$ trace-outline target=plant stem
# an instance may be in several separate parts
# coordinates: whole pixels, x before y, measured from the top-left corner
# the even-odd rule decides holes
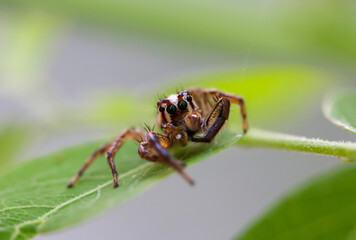
[[[298,151],[305,152],[327,155],[338,157],[341,161],[349,162],[356,161],[356,143],[350,142],[345,142],[329,141],[318,139],[309,139],[309,138],[279,133],[258,129],[252,129],[237,143],[243,145],[255,147],[265,147]]]

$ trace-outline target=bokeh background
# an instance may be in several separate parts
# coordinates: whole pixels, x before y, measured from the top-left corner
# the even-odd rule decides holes
[[[114,136],[124,128],[140,122],[142,115],[155,117],[155,108],[140,110],[139,100],[137,109],[108,109],[104,106],[121,105],[133,96],[152,98],[152,102],[167,89],[179,88],[190,83],[183,80],[206,74],[232,70],[240,72],[237,81],[244,81],[244,76],[263,67],[275,71],[286,66],[306,67],[322,73],[327,78],[317,86],[313,86],[314,95],[294,114],[292,110],[283,119],[261,125],[267,129],[311,137],[319,137],[331,140],[354,140],[353,136],[335,127],[324,119],[320,108],[323,96],[338,88],[355,88],[356,66],[356,2],[344,0],[283,1],[271,0],[237,1],[172,1],[150,0],[142,2],[130,1],[44,1],[0,0],[0,158],[7,160],[0,162],[0,170],[14,162],[33,158],[62,148],[90,141]],[[225,151],[189,168],[187,172],[197,180],[197,185],[192,188],[174,174],[145,193],[121,206],[71,228],[39,236],[34,239],[96,239],[100,238],[141,239],[229,239],[242,229],[281,195],[315,174],[331,168],[340,162],[333,158],[272,150],[232,147]],[[125,115],[137,114],[136,122],[128,122]],[[283,101],[276,108],[289,104]]]

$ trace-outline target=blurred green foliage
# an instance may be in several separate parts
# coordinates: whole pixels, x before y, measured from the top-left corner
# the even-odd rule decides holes
[[[354,19],[356,9],[354,1],[350,0],[300,1],[234,1],[229,2],[196,0],[192,1],[174,1],[152,0],[136,2],[127,0],[119,1],[108,1],[90,0],[86,1],[76,0],[53,1],[39,0],[28,1],[24,0],[1,0],[0,3],[3,9],[21,12],[33,10],[56,16],[106,28],[142,35],[153,36],[158,39],[184,43],[196,47],[207,50],[212,48],[229,54],[246,53],[246,48],[250,53],[259,55],[280,56],[291,58],[301,57],[319,59],[324,61],[326,56],[332,62],[342,61],[356,63],[356,23]]]
[[[315,104],[315,99],[319,98],[324,90],[329,86],[331,75],[327,76],[325,72],[320,71],[310,67],[291,65],[281,65],[273,66],[256,67],[246,71],[240,71],[222,72],[200,77],[189,79],[184,81],[192,85],[217,88],[225,91],[235,93],[243,96],[248,106],[248,116],[251,126],[254,126],[270,128],[274,126],[288,125],[287,121],[298,121],[307,110]]]
[[[48,63],[47,57],[51,52],[52,45],[62,28],[63,22],[59,23],[56,18],[43,14],[31,11],[25,11],[18,14],[10,14],[0,10],[0,18],[3,34],[1,35],[0,50],[0,73],[2,86],[0,92],[9,92],[14,94],[32,91],[36,91],[41,90],[48,80],[44,78],[44,73]]]
[[[325,89],[330,85],[330,77],[324,72],[309,67],[292,65],[272,65],[274,66],[255,67],[245,71],[238,70],[222,71],[209,74],[203,74],[182,78],[175,80],[182,86],[161,86],[160,91],[167,95],[174,93],[179,89],[195,86],[210,88],[214,87],[224,91],[234,93],[243,96],[248,107],[248,117],[251,125],[262,127],[282,125],[285,120],[292,121],[299,121],[301,113],[305,113],[309,107],[316,103],[312,100],[319,98]],[[79,122],[131,124],[129,126],[142,125],[144,121],[150,124],[155,124],[156,110],[156,102],[158,98],[154,98],[151,94],[134,96],[125,94],[107,94],[91,100],[80,114],[71,116]],[[137,113],[137,106],[140,106],[140,114]],[[304,104],[309,101],[313,103],[306,105]],[[66,114],[59,113],[60,116],[66,116]],[[239,107],[233,106],[234,110]]]
[[[14,158],[23,148],[22,149],[24,143],[29,140],[29,134],[30,132],[28,128],[24,126],[22,126],[15,124],[10,124],[12,125],[7,125],[3,126],[0,130],[0,172],[4,169],[7,164],[12,160],[14,160]]]

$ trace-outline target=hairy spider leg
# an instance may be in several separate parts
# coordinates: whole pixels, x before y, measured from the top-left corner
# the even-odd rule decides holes
[[[206,119],[204,123],[203,128],[204,135],[201,137],[193,137],[192,136],[191,141],[196,142],[204,142],[208,143],[211,142],[223,126],[226,120],[228,119],[230,111],[230,100],[226,98],[223,97],[218,100],[210,114]]]
[[[108,142],[110,143],[107,143],[98,149],[93,152],[88,158],[85,162],[84,164],[77,173],[69,182],[67,185],[68,188],[72,187],[74,185],[84,172],[92,163],[95,159],[107,151],[112,144],[112,142]]]
[[[118,186],[117,181],[118,183],[117,179],[118,175],[116,169],[113,159],[116,152],[126,140],[130,138],[133,139],[138,140],[136,141],[141,142],[144,134],[142,130],[136,129],[127,129],[127,130],[120,134],[115,140],[104,145],[95,151],[93,153],[85,162],[78,172],[70,181],[67,185],[67,187],[72,187],[77,181],[84,172],[92,163],[95,159],[106,152],[107,152],[107,160],[111,169],[113,173],[114,183],[114,187]]]
[[[247,132],[248,128],[247,117],[245,103],[243,97],[234,94],[228,93],[223,92],[216,89],[208,89],[192,88],[187,91],[195,97],[195,99],[202,99],[198,97],[204,96],[208,96],[207,95],[214,98],[215,97],[219,98],[219,99],[223,97],[228,99],[232,102],[238,104],[240,107],[241,114],[243,121],[243,130],[244,134]],[[208,102],[207,99],[203,98],[205,102]],[[203,102],[202,106],[206,105]],[[197,95],[196,97],[193,95]],[[203,107],[206,108],[208,107]]]
[[[113,176],[113,187],[115,188],[119,186],[118,181],[118,173],[114,162],[114,158],[116,153],[126,140],[130,139],[134,139],[139,142],[141,142],[143,138],[143,131],[140,129],[134,128],[130,128],[132,129],[128,129],[119,135],[113,142],[111,146],[107,152],[106,155],[107,160],[112,172]]]
[[[161,162],[166,164],[170,166],[178,172],[190,185],[194,185],[194,181],[183,171],[184,166],[185,168],[185,163],[181,161],[177,160],[170,156],[170,155],[166,149],[160,144],[159,138],[161,137],[166,138],[165,136],[150,131],[146,134],[144,142],[141,142],[139,149],[139,155],[143,158],[149,161],[157,162]],[[153,154],[152,152],[153,151],[157,154]]]

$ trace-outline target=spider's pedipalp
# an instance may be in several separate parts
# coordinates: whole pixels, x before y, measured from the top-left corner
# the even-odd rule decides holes
[[[190,176],[186,174],[183,170],[184,166],[185,168],[185,163],[181,161],[177,160],[170,156],[170,155],[166,149],[160,143],[159,139],[157,138],[158,134],[154,132],[148,132],[146,135],[145,139],[146,141],[140,144],[139,153],[141,157],[147,160],[156,162],[158,161],[166,164],[170,166],[178,172],[190,185],[194,185],[194,182]],[[153,150],[156,154],[158,155],[156,155],[151,152]]]

